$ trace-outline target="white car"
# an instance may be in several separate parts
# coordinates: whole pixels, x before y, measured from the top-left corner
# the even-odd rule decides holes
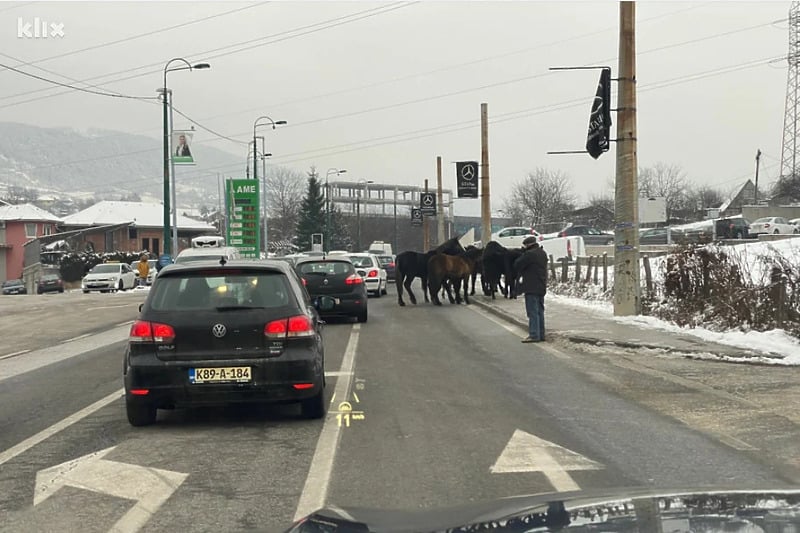
[[[543,241],[543,236],[530,227],[507,227],[491,235],[491,240],[497,242],[503,246],[510,249],[516,249],[521,248],[524,240],[529,237],[534,236],[540,241]]]
[[[149,267],[148,276],[146,280],[146,285],[151,285],[154,281],[157,274],[157,265],[158,261],[155,259],[149,259],[148,261]],[[129,264],[131,268],[138,277],[138,265],[139,261],[135,261]]]
[[[92,268],[82,281],[82,290],[84,294],[92,291],[108,292],[110,291],[125,290],[134,288],[137,274],[132,270],[128,264],[116,262],[117,263],[105,263],[99,264]]]
[[[796,234],[800,232],[797,227],[783,217],[763,217],[765,218],[760,218],[751,223],[749,231],[750,235],[769,234]]]
[[[797,218],[789,220],[789,223],[793,224],[794,226],[800,230],[800,218]]]
[[[373,292],[377,298],[387,293],[387,272],[382,267],[376,255],[367,253],[358,253],[356,254],[350,254],[347,256],[353,264],[357,272],[364,280],[365,285],[368,292]]]

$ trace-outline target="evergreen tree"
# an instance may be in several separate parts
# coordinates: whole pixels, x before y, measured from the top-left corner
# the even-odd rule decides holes
[[[315,167],[312,166],[309,174],[307,192],[301,203],[298,223],[297,228],[297,241],[296,243],[301,251],[310,251],[312,248],[312,240],[311,235],[315,233],[323,233],[323,229],[325,224],[325,203],[323,194]]]
[[[331,227],[328,250],[346,250],[350,251],[354,245],[354,241],[351,235],[350,229],[344,216],[339,208],[334,208],[331,212]]]

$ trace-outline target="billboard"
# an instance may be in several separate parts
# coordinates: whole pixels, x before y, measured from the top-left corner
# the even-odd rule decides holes
[[[243,258],[260,258],[260,198],[259,181],[254,179],[228,179],[226,183],[226,209],[228,218],[227,239],[228,245],[239,249]]]
[[[185,131],[180,130],[172,132],[172,160],[175,165],[195,165],[191,147],[194,131]]]

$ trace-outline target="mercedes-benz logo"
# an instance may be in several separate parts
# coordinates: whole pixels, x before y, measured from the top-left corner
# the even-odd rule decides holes
[[[212,328],[212,333],[215,337],[220,338],[224,337],[226,334],[227,330],[225,325],[221,324],[215,324]]]
[[[434,201],[434,199],[433,195],[424,195],[423,198],[422,203],[426,205],[432,205]]]
[[[462,167],[461,172],[461,176],[464,180],[471,181],[475,176],[475,169],[472,164],[467,164]]]
[[[418,218],[416,219],[422,218],[422,214],[421,211],[417,210],[415,210],[412,212],[413,218]]]

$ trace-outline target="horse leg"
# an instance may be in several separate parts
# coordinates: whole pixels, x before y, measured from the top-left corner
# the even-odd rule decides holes
[[[462,278],[456,278],[452,283],[454,288],[455,296],[455,303],[461,305],[462,301],[460,293],[461,292]],[[464,290],[465,296],[468,291],[468,285],[466,285]],[[453,303],[453,300],[450,301]]]
[[[460,299],[459,294],[460,287],[452,281],[448,280],[446,286],[447,295],[449,300],[450,304],[460,303]],[[454,285],[455,285],[455,298],[454,298],[452,290]]]
[[[466,289],[467,284],[469,281],[469,274],[464,277],[464,284],[465,288],[464,295],[464,301],[466,305],[469,305],[470,303],[468,296],[468,292]],[[472,294],[474,295],[474,291]],[[474,289],[474,284],[473,287]]]
[[[429,290],[430,294],[431,302],[435,305],[441,306],[442,304],[439,298],[439,294],[438,294],[441,289],[442,282],[435,277],[428,280],[429,286]]]
[[[399,306],[405,306],[405,302],[403,300],[403,286],[404,276],[401,272],[397,271],[395,280],[398,297],[398,302]]]
[[[409,298],[412,304],[416,305],[417,301],[411,287],[414,277],[410,275],[405,278],[404,285],[409,294]]]
[[[421,276],[421,278],[422,288],[425,302],[430,303],[429,297],[428,292],[429,294],[429,285],[428,278],[427,274],[423,276]]]
[[[470,295],[475,295],[475,286],[477,275],[477,271],[476,271],[471,274],[471,290]]]

